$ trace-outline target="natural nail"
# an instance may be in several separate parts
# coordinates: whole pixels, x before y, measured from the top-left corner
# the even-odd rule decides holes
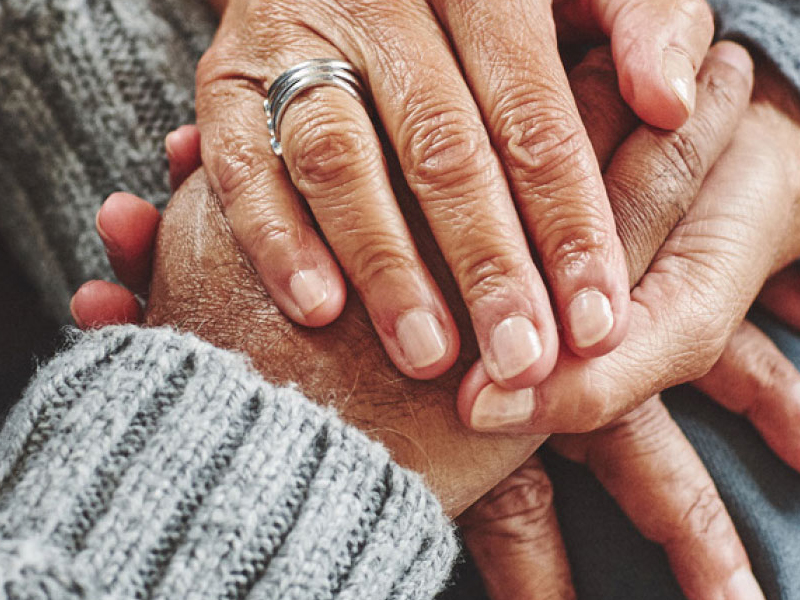
[[[496,326],[492,332],[491,343],[492,361],[500,378],[504,380],[509,380],[528,369],[542,354],[542,344],[536,329],[528,318],[521,316],[514,316],[506,319]]]
[[[416,369],[422,369],[438,362],[445,354],[447,347],[444,333],[437,319],[430,312],[423,310],[413,310],[403,314],[396,322],[395,330],[398,341],[408,362]]]
[[[313,312],[323,304],[328,296],[327,285],[325,279],[321,276],[317,270],[300,270],[293,275],[290,281],[290,288],[295,301],[303,314],[307,316]]]
[[[477,431],[496,431],[523,425],[531,420],[535,406],[534,393],[531,388],[512,391],[506,390],[494,384],[488,384],[478,395],[473,405],[470,418],[470,426]]]
[[[75,322],[78,328],[83,329],[86,327],[85,322],[80,316],[77,312],[75,307],[76,303],[77,292],[71,299],[69,304],[69,308],[72,317]]]
[[[101,211],[98,211],[95,220],[96,229],[103,243],[107,255],[114,257],[118,257],[123,255],[122,248],[113,240],[102,226],[100,217]]]
[[[568,322],[573,339],[578,348],[588,348],[603,340],[611,331],[614,325],[614,317],[609,299],[598,290],[589,289],[581,292],[574,297],[567,311]]]
[[[174,143],[177,131],[171,131],[165,138],[165,147],[167,156],[171,159],[174,155]]]
[[[737,571],[734,574],[729,580],[726,587],[725,600],[764,600],[765,598],[754,576],[750,570],[746,568],[742,568]]]
[[[689,114],[694,113],[696,84],[695,81],[695,71],[693,65],[686,54],[674,48],[665,48],[663,55],[663,61],[662,66],[665,79],[672,90],[684,106]]]
[[[733,67],[747,78],[753,70],[753,62],[748,52],[741,46],[732,42],[720,42],[711,49],[710,54],[717,60],[719,60]]]

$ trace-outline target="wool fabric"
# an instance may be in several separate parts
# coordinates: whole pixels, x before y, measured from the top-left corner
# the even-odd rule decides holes
[[[295,389],[270,386],[240,356],[167,329],[145,330],[127,326],[78,335],[73,345],[40,371],[0,432],[0,599],[96,599],[100,598],[340,600],[425,599],[433,597],[447,578],[456,550],[452,527],[419,476],[396,465],[382,446],[341,421],[334,411],[313,404]]]

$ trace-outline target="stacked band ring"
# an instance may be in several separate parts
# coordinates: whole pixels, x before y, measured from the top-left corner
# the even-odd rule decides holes
[[[269,88],[264,105],[268,120],[271,147],[277,156],[282,156],[280,129],[283,117],[288,106],[300,93],[311,88],[327,85],[333,85],[347,92],[363,104],[364,87],[357,72],[350,63],[335,59],[313,59],[301,63],[286,71],[275,80]]]

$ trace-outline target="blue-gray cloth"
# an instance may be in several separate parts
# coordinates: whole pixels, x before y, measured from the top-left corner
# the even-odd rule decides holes
[[[770,600],[800,600],[800,476],[773,454],[746,419],[728,412],[689,386],[682,386],[663,393],[665,403],[709,470],[734,521],[765,595]],[[582,600],[684,600],[661,548],[642,537],[609,496],[585,468],[548,453],[545,461],[554,486],[559,522],[565,537],[578,596]],[[761,314],[754,314],[751,319],[764,330],[796,365],[800,368],[800,335]]]

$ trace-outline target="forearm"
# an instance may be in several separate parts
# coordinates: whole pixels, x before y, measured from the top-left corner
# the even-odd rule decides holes
[[[432,598],[446,577],[454,554],[454,540],[439,505],[417,476],[396,466],[382,447],[340,421],[333,411],[315,406],[295,390],[268,385],[238,356],[215,348],[187,334],[117,327],[81,336],[72,347],[43,368],[9,418],[0,436],[0,579],[13,597],[25,597],[28,587],[86,590],[85,597],[152,595],[156,588],[165,597],[221,597],[242,587],[241,574],[247,573],[247,589],[262,590],[264,596],[286,597],[293,589],[319,590],[308,595],[330,595],[337,587],[365,598],[398,597]]]

